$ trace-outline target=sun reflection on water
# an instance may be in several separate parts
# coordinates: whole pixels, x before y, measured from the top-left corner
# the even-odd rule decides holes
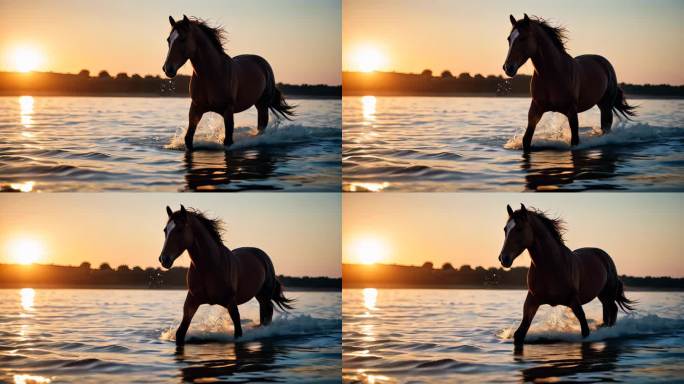
[[[35,290],[32,288],[23,288],[20,290],[21,304],[22,308],[27,311],[29,311],[33,310],[34,304],[35,294]]]
[[[377,101],[375,96],[364,96],[361,98],[362,108],[362,112],[364,120],[368,123],[370,123],[375,120],[376,106]]]
[[[19,375],[14,375],[13,378],[15,384],[47,384],[53,381],[49,378],[45,377],[36,375],[21,374]]]
[[[20,96],[19,99],[20,111],[20,115],[21,123],[24,128],[31,128],[33,124],[32,116],[34,111],[34,98],[31,96]],[[32,133],[28,132],[24,132],[21,134],[28,137],[32,136]]]
[[[372,310],[376,308],[377,296],[378,293],[376,288],[364,288],[363,291],[364,305],[368,310]]]

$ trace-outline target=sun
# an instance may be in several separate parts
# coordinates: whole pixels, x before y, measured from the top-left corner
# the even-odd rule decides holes
[[[22,238],[17,238],[11,241],[8,246],[9,255],[13,262],[20,264],[27,265],[32,264],[42,259],[44,254],[44,246],[39,240],[28,237],[20,237]]]
[[[39,51],[35,48],[30,46],[20,46],[16,48],[12,54],[12,57],[14,61],[15,69],[20,72],[24,72],[24,73],[36,70],[41,64],[43,60],[41,55]]]
[[[372,72],[381,69],[386,63],[386,58],[378,47],[371,45],[364,45],[357,48],[352,57],[353,57],[354,66],[361,72]]]
[[[372,264],[380,262],[386,259],[389,253],[387,245],[379,239],[374,237],[365,237],[357,240],[352,246],[352,250],[354,257],[359,263],[366,264]]]

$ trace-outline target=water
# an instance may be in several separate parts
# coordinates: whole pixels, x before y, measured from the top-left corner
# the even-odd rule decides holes
[[[344,289],[343,294],[343,377],[345,381],[357,380],[370,383],[406,382],[413,381],[453,383],[462,382],[581,381],[656,382],[679,381],[684,373],[684,292],[627,292],[627,297],[639,300],[638,314],[628,317],[621,313],[614,327],[595,330],[602,316],[600,303],[596,300],[584,306],[592,333],[585,343],[581,342],[579,324],[570,311],[562,307],[541,306],[533,322],[522,354],[514,354],[512,335],[519,323],[526,291],[520,290],[426,290]]]
[[[256,137],[256,112],[254,108],[235,116],[235,144],[226,152],[222,144],[224,133],[223,119],[215,113],[205,114],[196,132],[195,145],[198,150],[190,154],[185,154],[183,140],[190,98],[29,97],[0,97],[0,190],[64,191],[142,190],[153,191],[260,190],[339,191],[341,181],[340,158],[341,128],[341,100],[292,100],[298,115],[293,122],[285,121],[276,127],[273,116],[264,135]]]
[[[258,305],[254,300],[240,307],[244,333],[243,342],[233,343],[232,324],[226,310],[218,306],[201,306],[193,321],[186,339],[189,343],[179,351],[172,340],[181,316],[185,290],[139,290],[1,289],[0,296],[0,382],[21,382],[33,377],[34,382],[123,382],[174,382],[185,381],[286,382],[296,377],[298,382],[339,382],[341,366],[341,337],[340,308],[341,294],[337,292],[287,292],[288,296],[296,298],[296,308],[288,318],[276,314],[271,326],[256,330],[253,323],[258,320]]]
[[[620,122],[615,118],[612,134],[600,137],[600,115],[597,107],[579,115],[580,131],[580,146],[570,151],[570,132],[566,117],[556,113],[546,113],[537,128],[533,140],[533,152],[526,157],[522,151],[522,137],[526,125],[530,98],[414,97],[381,97],[366,96],[343,98],[343,186],[345,190],[359,191],[368,190],[441,191],[481,190],[492,191],[553,190],[594,190],[683,191],[684,185],[684,100],[628,100],[637,106],[639,115],[635,122]]]

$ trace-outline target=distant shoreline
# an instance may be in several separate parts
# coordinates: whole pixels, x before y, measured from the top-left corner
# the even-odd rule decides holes
[[[386,97],[424,97],[428,98],[435,97],[472,98],[516,98],[531,99],[530,95],[517,94],[503,95],[492,93],[470,92],[463,92],[443,93],[435,92],[413,93],[396,92],[388,91],[383,92],[355,91],[344,91],[342,98],[347,97],[361,97],[365,96]],[[625,94],[625,98],[634,100],[645,99],[672,100],[680,100],[684,99],[684,96],[662,95]]]
[[[527,291],[528,287],[512,286],[493,286],[471,285],[421,285],[413,286],[397,284],[382,284],[374,285],[368,284],[364,285],[360,284],[343,284],[343,290],[354,289],[381,289],[400,290],[404,289],[409,290],[489,290],[508,290]],[[634,292],[683,292],[684,289],[647,287],[629,286],[626,285],[624,290]]]
[[[30,288],[33,289],[75,289],[96,290],[105,289],[112,290],[116,289],[123,290],[176,290],[185,291],[189,288],[178,286],[164,286],[152,287],[137,285],[119,285],[115,284],[109,285],[68,285],[46,284],[8,284],[10,285],[0,284],[0,290],[10,290]],[[285,286],[284,291],[288,292],[340,292],[342,289],[338,287],[314,287],[292,286]]]
[[[0,97],[19,97],[23,96],[40,97],[99,97],[144,98],[168,98],[172,99],[179,98],[185,98],[189,100],[190,96],[186,94],[168,95],[160,95],[156,93],[115,92],[113,93],[89,93],[69,94],[61,92],[48,92],[44,91],[32,92],[26,92],[0,91]],[[338,100],[342,98],[342,96],[323,95],[308,95],[294,94],[290,95],[286,94],[284,95],[287,99],[296,100],[302,99],[320,100],[318,99],[324,100],[328,99],[333,100]]]

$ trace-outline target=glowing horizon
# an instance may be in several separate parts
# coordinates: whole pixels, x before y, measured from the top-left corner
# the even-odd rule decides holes
[[[226,225],[224,244],[230,248],[253,246],[263,249],[273,260],[277,273],[292,276],[341,276],[340,253],[340,200],[335,194],[317,193],[291,193],[230,195],[222,194],[123,193],[69,193],[65,194],[6,194],[0,201],[4,219],[0,223],[0,263],[45,264],[77,266],[88,261],[93,269],[106,262],[114,269],[121,265],[160,268],[158,257],[164,242],[163,228],[168,218],[164,208],[168,205],[177,210],[180,204],[202,210],[210,216],[222,219]],[[185,252],[173,265],[188,267],[191,261]]]
[[[251,2],[210,0],[191,4],[175,0],[100,2],[77,0],[66,2],[29,2],[17,0],[0,1],[0,12],[13,16],[3,21],[0,31],[0,71],[16,71],[20,68],[43,72],[76,73],[85,68],[95,74],[105,69],[113,76],[119,73],[164,76],[161,68],[167,53],[166,39],[170,31],[168,16],[180,17],[184,14],[207,19],[211,25],[223,25],[227,33],[226,49],[229,55],[256,54],[264,56],[273,68],[278,82],[294,84],[320,84],[339,85],[341,81],[341,6],[339,0],[324,0],[313,2],[301,0]],[[16,47],[29,50],[23,57],[21,66],[17,62]],[[191,64],[186,63],[178,73],[185,75],[192,74]]]
[[[684,240],[679,234],[684,207],[678,194],[659,193],[555,195],[500,193],[397,193],[387,194],[343,194],[342,262],[346,264],[360,264],[354,241],[371,235],[386,242],[387,252],[378,264],[422,265],[429,260],[437,269],[449,261],[455,269],[467,264],[473,267],[501,267],[497,259],[503,242],[503,228],[507,220],[506,203],[518,210],[520,203],[546,211],[565,220],[567,228],[566,245],[571,249],[583,247],[599,247],[609,253],[616,263],[619,273],[635,276],[661,276],[684,277],[684,267],[681,262],[681,251],[684,247]],[[529,266],[530,260],[526,251],[514,261],[513,267]]]
[[[383,54],[389,60],[377,70],[393,72],[419,73],[428,68],[436,75],[448,69],[455,77],[464,72],[484,75],[504,75],[502,68],[508,48],[507,37],[511,28],[509,13],[520,19],[525,14],[542,16],[555,25],[562,25],[568,29],[568,47],[570,55],[597,54],[605,56],[615,68],[620,83],[684,85],[684,74],[680,69],[684,51],[680,38],[684,32],[680,17],[684,12],[684,1],[662,1],[654,4],[641,2],[612,0],[597,3],[586,0],[574,2],[546,2],[538,0],[521,0],[514,3],[497,0],[485,2],[457,2],[445,0],[424,1],[400,0],[343,0],[342,43],[342,71],[357,71],[356,47],[371,43],[383,46]],[[529,62],[520,69],[519,74],[532,74],[533,66]]]

